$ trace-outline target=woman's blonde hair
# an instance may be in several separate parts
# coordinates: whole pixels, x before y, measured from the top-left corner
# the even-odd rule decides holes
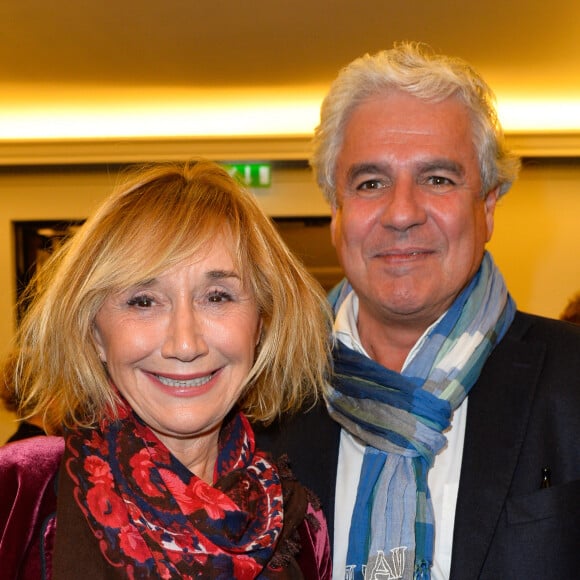
[[[324,386],[329,367],[330,316],[325,296],[321,288],[285,245],[273,224],[249,193],[222,168],[211,161],[196,160],[185,163],[163,163],[147,166],[130,175],[73,237],[58,250],[36,276],[24,300],[30,304],[16,337],[18,354],[14,379],[21,407],[31,414],[43,414],[47,430],[58,426],[93,425],[117,407],[116,393],[98,356],[93,339],[93,322],[106,297],[149,279],[205,249],[225,230],[231,236],[233,257],[245,283],[253,292],[262,321],[262,335],[240,406],[252,419],[268,422],[283,412],[295,410],[310,400],[314,403]]]
[[[17,356],[15,352],[11,352],[6,358],[3,365],[0,369],[0,398],[6,410],[13,412],[18,412],[18,407],[17,400],[14,388],[14,373]]]

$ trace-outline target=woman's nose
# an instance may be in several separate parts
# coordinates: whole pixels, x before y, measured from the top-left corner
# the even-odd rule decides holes
[[[166,358],[176,358],[185,362],[191,361],[200,356],[205,355],[208,351],[208,346],[205,337],[205,329],[201,315],[195,312],[191,305],[186,306],[173,309],[170,315],[166,330],[166,335],[163,340],[162,355]]]

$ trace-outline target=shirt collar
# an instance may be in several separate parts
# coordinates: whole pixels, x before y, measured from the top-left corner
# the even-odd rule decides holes
[[[353,289],[345,298],[340,306],[335,318],[333,326],[334,337],[339,340],[347,347],[369,358],[371,358],[364,348],[361,341],[357,326],[359,303],[358,297]],[[441,319],[445,313],[443,313],[440,317],[427,328],[415,344],[408,354],[402,368],[402,372],[413,359],[425,340],[429,332]]]

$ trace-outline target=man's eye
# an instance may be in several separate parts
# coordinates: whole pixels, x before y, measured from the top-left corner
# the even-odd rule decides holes
[[[427,181],[432,185],[439,186],[443,186],[452,185],[455,183],[450,179],[445,177],[439,176],[430,176]]]
[[[364,182],[357,186],[357,190],[375,190],[380,189],[384,187],[383,183],[379,180],[373,179],[374,180],[370,180],[364,181]]]
[[[128,306],[135,306],[141,308],[148,308],[152,306],[153,302],[152,298],[145,295],[141,295],[132,298],[127,301]]]

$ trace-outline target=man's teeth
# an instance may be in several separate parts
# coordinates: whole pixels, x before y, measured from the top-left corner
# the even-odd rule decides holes
[[[188,380],[176,380],[165,377],[161,375],[155,375],[158,380],[163,384],[167,386],[174,387],[197,387],[201,386],[205,384],[212,378],[214,373],[210,374],[206,376]]]

